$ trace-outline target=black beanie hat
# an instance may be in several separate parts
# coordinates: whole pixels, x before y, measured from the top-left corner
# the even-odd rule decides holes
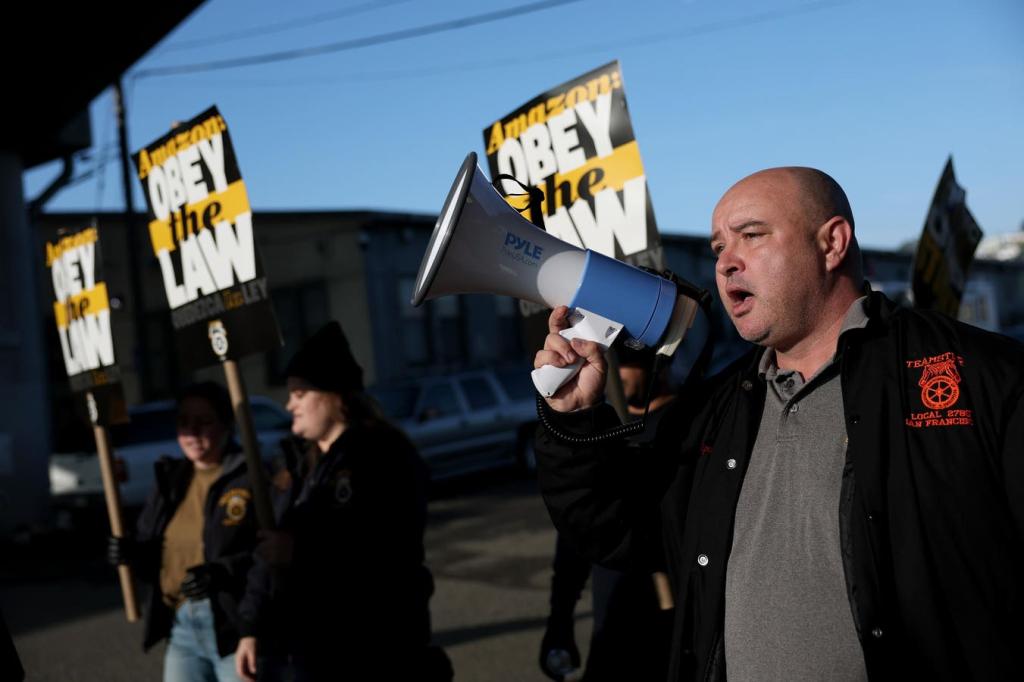
[[[348,342],[338,321],[331,321],[311,336],[289,362],[285,376],[303,379],[317,389],[341,394],[363,390],[363,372],[353,356]]]
[[[177,404],[179,411],[185,399],[194,398],[206,400],[213,409],[222,424],[229,427],[233,425],[235,418],[231,400],[228,390],[220,384],[212,381],[205,381],[192,384],[184,388],[177,396]]]

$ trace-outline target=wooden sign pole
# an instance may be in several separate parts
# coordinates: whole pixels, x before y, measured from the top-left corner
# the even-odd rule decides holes
[[[246,459],[254,500],[253,500],[259,524],[262,529],[270,530],[274,528],[274,518],[269,496],[267,483],[256,437],[247,394],[236,360],[226,359],[222,362],[239,433]]]
[[[98,422],[94,394],[90,391],[86,393],[100,467],[106,504],[112,535],[117,538],[124,538],[124,532],[118,484],[114,477],[113,462],[107,428]],[[121,563],[117,568],[128,622],[137,622],[139,618],[139,611],[134,586],[131,567]]]

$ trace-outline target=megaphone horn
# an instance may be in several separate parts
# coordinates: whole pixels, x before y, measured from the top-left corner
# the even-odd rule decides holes
[[[568,338],[583,337],[609,347],[621,330],[637,344],[652,346],[665,341],[666,330],[678,326],[670,323],[676,318],[688,328],[696,308],[695,302],[681,319],[682,310],[676,311],[677,289],[672,282],[596,252],[575,247],[534,226],[509,205],[485,177],[477,164],[477,154],[470,152],[463,163],[442,208],[417,275],[412,305],[445,295],[464,293],[492,293],[530,301],[552,308],[565,304],[574,310],[571,327],[562,333]],[[534,383],[542,394],[549,397],[578,371],[578,366],[565,368],[545,367],[533,372]]]

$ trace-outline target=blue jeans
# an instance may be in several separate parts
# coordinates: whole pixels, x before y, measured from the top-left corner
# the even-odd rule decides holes
[[[164,663],[164,682],[239,682],[235,671],[235,658],[233,653],[223,657],[218,655],[212,610],[208,598],[197,601],[186,601],[176,611]]]

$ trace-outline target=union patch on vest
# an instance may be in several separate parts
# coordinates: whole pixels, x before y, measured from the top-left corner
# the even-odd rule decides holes
[[[925,428],[973,425],[973,411],[957,405],[961,395],[960,386],[961,379],[960,368],[965,364],[963,357],[950,352],[913,360],[905,360],[907,369],[920,369],[921,373],[917,381],[920,392],[921,411],[912,411],[905,420],[906,426],[913,428]]]
[[[351,479],[351,471],[346,469],[342,469],[335,474],[333,480],[333,489],[335,501],[340,505],[344,505],[350,502],[353,496],[353,489]]]
[[[218,506],[224,508],[225,517],[221,524],[225,526],[232,526],[237,525],[242,522],[247,513],[248,507],[248,503],[251,498],[251,492],[243,488],[232,488],[225,492],[218,500]]]

